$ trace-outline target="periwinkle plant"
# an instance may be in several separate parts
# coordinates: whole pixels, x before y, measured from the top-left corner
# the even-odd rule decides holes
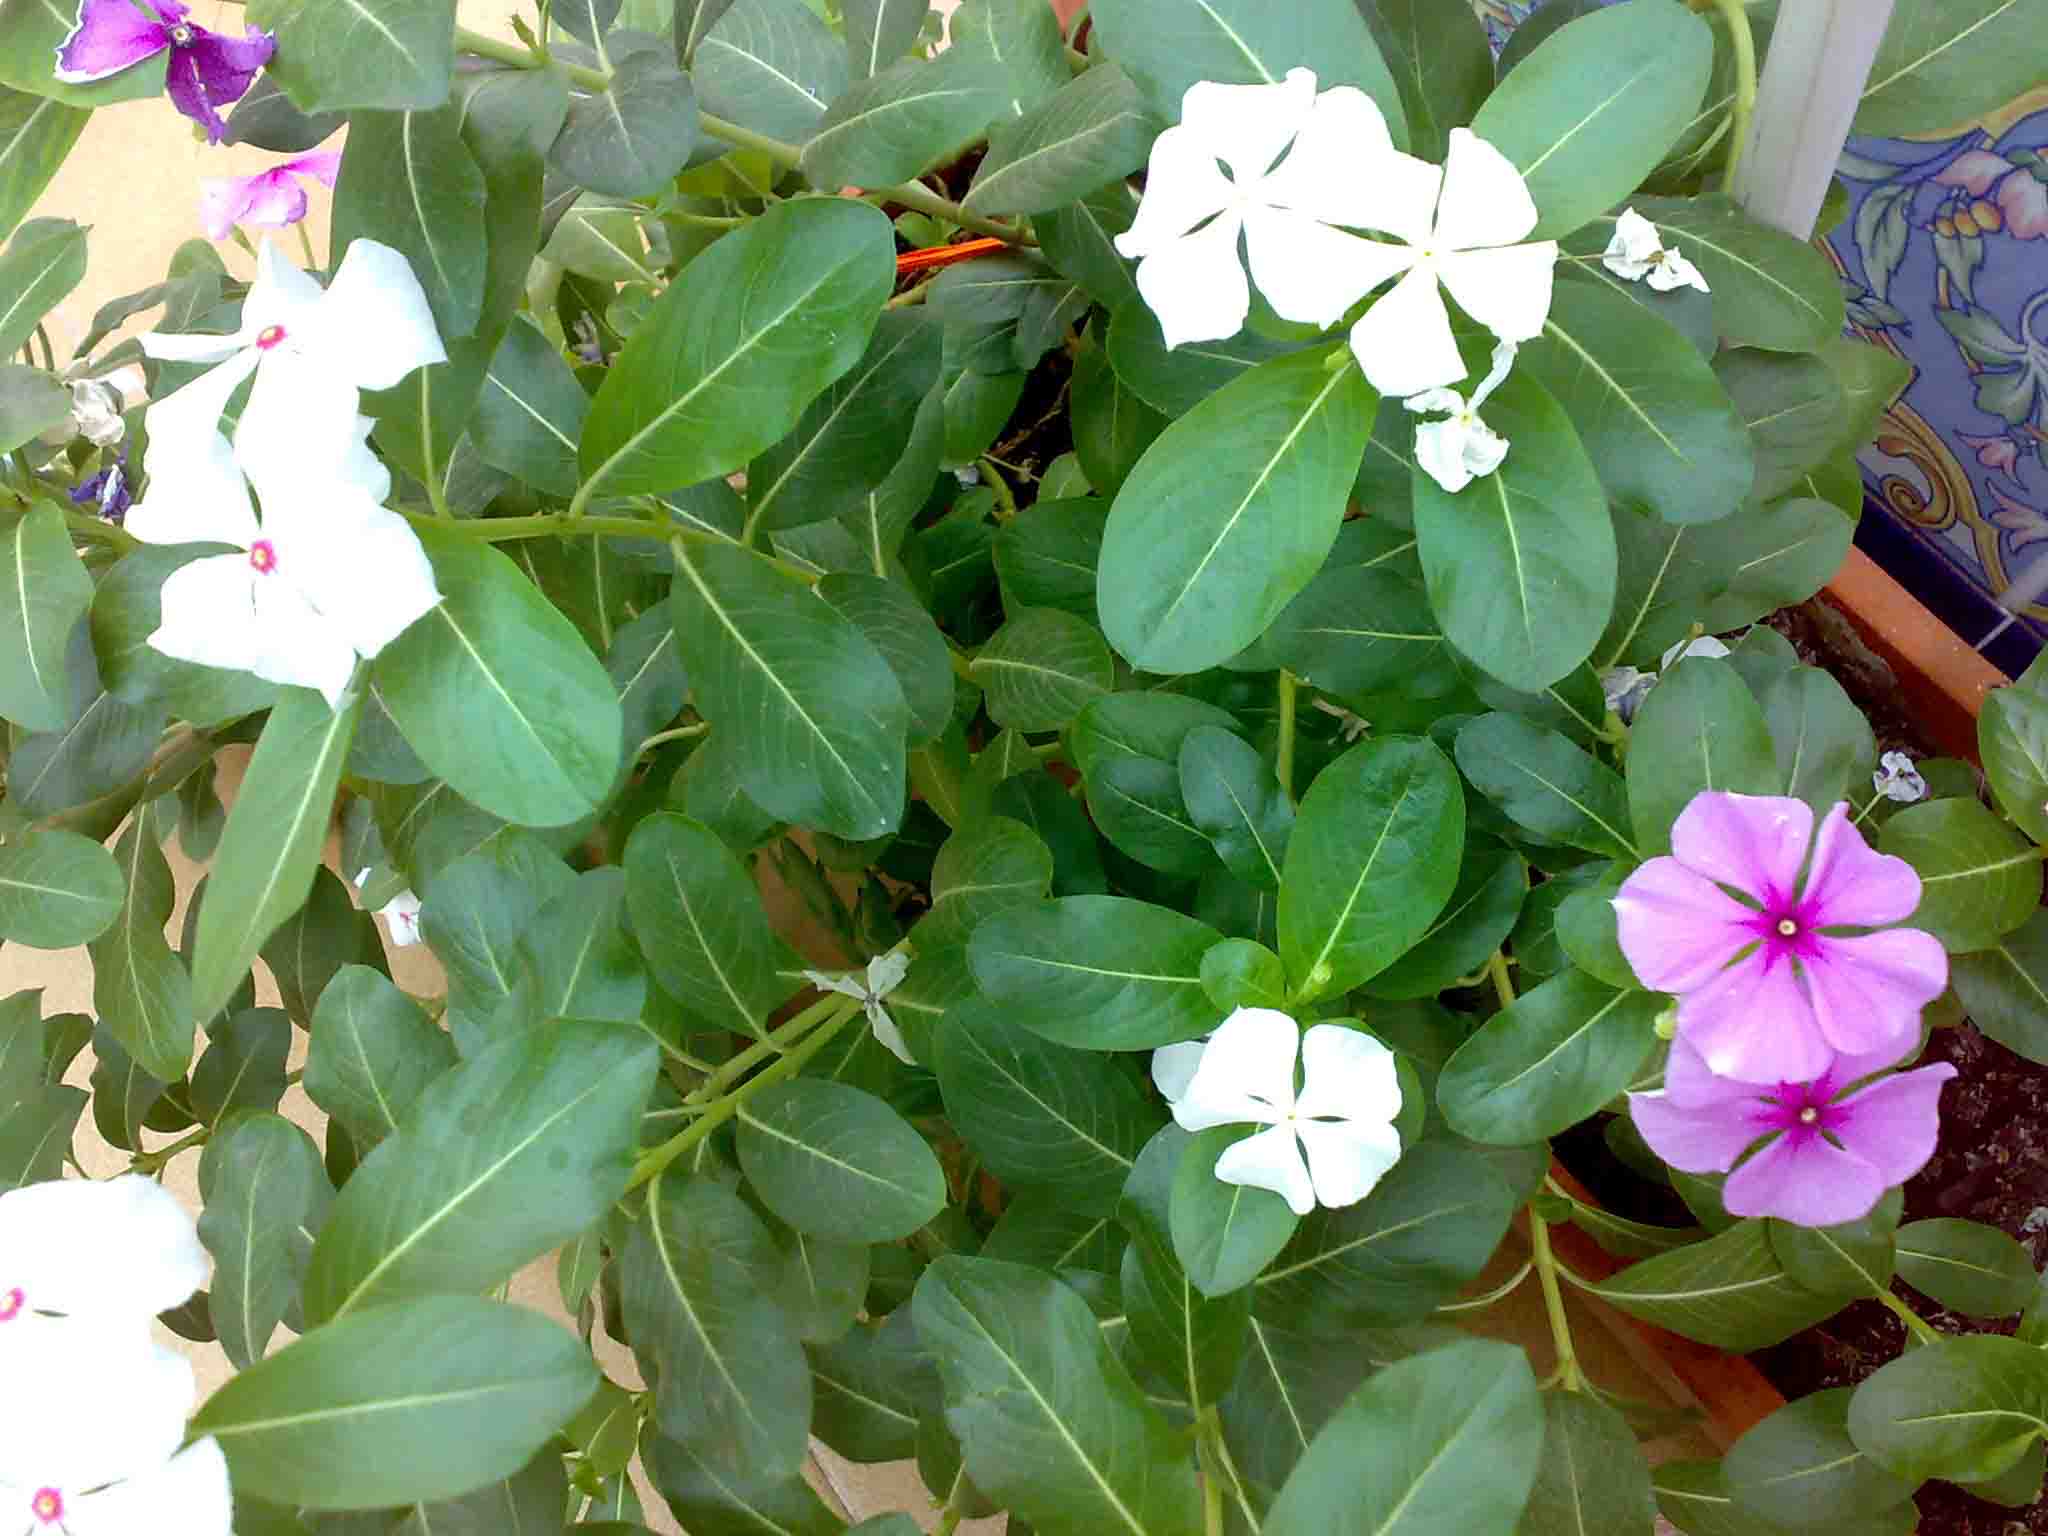
[[[91,954],[92,1017],[0,998],[0,1222],[167,1260],[166,1319],[237,1367],[189,1425],[176,1390],[145,1400],[90,1488],[0,1456],[1,1531],[188,1476],[192,1529],[257,1531],[639,1520],[634,1465],[690,1532],[841,1530],[800,1476],[812,1436],[859,1462],[916,1458],[948,1528],[990,1507],[1048,1536],[1490,1532],[1799,1529],[1843,1514],[1902,1530],[1928,1477],[2023,1503],[2036,1493],[2048,1399],[2038,1276],[2013,1238],[1970,1222],[1901,1222],[1899,1188],[1934,1147],[1947,1068],[1916,1065],[1928,1028],[1959,1013],[2025,1054],[2044,1054],[2048,674],[1993,696],[1969,765],[1879,754],[1859,704],[1759,619],[1815,594],[1849,549],[1864,445],[1904,369],[1852,337],[1829,262],[1728,199],[1767,39],[1739,4],[1560,5],[1497,64],[1467,9],[1419,0],[1099,0],[1071,37],[1041,0],[966,0],[943,33],[920,0],[559,0],[501,39],[456,27],[451,0],[249,0],[265,74],[200,92],[278,165],[192,191],[209,230],[289,228],[333,175],[331,249],[179,250],[162,285],[108,303],[62,372],[46,339],[0,394],[10,467],[0,525],[0,937]],[[1857,1389],[1794,1402],[1714,1463],[1649,1471],[1621,1405],[1578,1365],[1559,1297],[1574,1282],[1633,1315],[1730,1351],[1769,1345],[1874,1294],[1919,1342]],[[19,348],[87,271],[87,230],[22,218],[94,110],[186,80],[174,8],[92,0],[77,14],[1,4],[0,340]],[[1940,127],[2033,83],[2038,4],[1900,0],[1872,94],[1889,131]],[[141,1177],[196,1156],[205,1300],[188,1299],[189,1242],[63,1177],[85,1113]],[[1550,1177],[1550,1141],[1590,1119],[1697,1218],[1651,1228],[1584,1207]],[[1497,1297],[1466,1294],[1524,1210],[1559,1358],[1451,1332]],[[1960,1313],[2024,1317],[2015,1336],[1942,1334],[1890,1290],[1894,1272]],[[550,1263],[576,1331],[497,1297],[535,1262]],[[25,1249],[0,1244],[0,1353],[39,1274]],[[1631,1261],[1599,1283],[1557,1258],[1563,1222]],[[401,989],[385,949],[422,943],[446,992]],[[206,870],[174,948],[171,844]],[[636,1355],[644,1391],[599,1371],[598,1330]],[[87,83],[69,63],[113,37],[134,57]],[[231,807],[216,794],[215,758],[252,742]],[[281,1114],[295,1050],[316,1119]],[[140,358],[148,408],[103,381]]]

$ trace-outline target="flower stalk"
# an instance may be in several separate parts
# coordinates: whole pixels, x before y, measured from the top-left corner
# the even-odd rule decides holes
[[[1583,1390],[1584,1380],[1577,1358],[1559,1282],[1559,1267],[1550,1243],[1547,1221],[1532,1209],[1529,1215],[1529,1234],[1533,1260],[1541,1288],[1557,1359],[1556,1384],[1565,1390],[1575,1392]]]
[[[1744,0],[1713,0],[1729,29],[1736,74],[1734,97],[1728,120],[1729,150],[1722,177],[1722,190],[1733,193],[1748,144],[1758,93],[1758,73],[1753,31],[1746,12]]]

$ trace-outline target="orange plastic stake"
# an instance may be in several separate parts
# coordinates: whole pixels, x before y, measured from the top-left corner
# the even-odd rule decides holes
[[[993,237],[974,239],[954,244],[906,252],[896,257],[896,270],[899,276],[954,264],[1009,248],[1007,242]]]

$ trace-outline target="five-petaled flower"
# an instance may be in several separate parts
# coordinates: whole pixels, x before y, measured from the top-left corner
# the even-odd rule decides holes
[[[1464,489],[1473,479],[1491,474],[1504,461],[1509,449],[1509,441],[1491,429],[1479,415],[1480,408],[1509,373],[1518,348],[1512,342],[1500,342],[1494,350],[1491,368],[1467,402],[1456,390],[1446,386],[1426,390],[1404,401],[1404,408],[1413,413],[1449,413],[1444,419],[1424,422],[1416,426],[1415,459],[1418,466],[1452,495]]]
[[[915,1066],[917,1062],[900,1029],[884,1006],[884,1000],[902,981],[910,968],[910,957],[906,950],[896,949],[875,957],[869,962],[864,975],[831,973],[807,970],[803,974],[810,983],[821,990],[859,999],[868,1023],[877,1041],[905,1064]]]
[[[1290,1016],[1272,1009],[1239,1008],[1214,1031],[1184,1085],[1179,1080],[1190,1053],[1174,1046],[1163,1064],[1155,1052],[1154,1077],[1181,1090],[1169,1096],[1176,1122],[1191,1132],[1230,1124],[1261,1124],[1267,1127],[1227,1147],[1215,1165],[1216,1176],[1225,1182],[1269,1189],[1283,1196],[1297,1215],[1306,1215],[1318,1202],[1329,1207],[1347,1206],[1363,1199],[1402,1155],[1395,1123],[1403,1102],[1392,1053],[1377,1039],[1341,1024],[1321,1022],[1302,1032]],[[1296,1087],[1297,1059],[1304,1081]]]
[[[81,0],[75,25],[57,50],[55,79],[68,84],[90,83],[117,74],[168,50],[166,90],[177,111],[204,127],[209,142],[219,143],[226,126],[218,109],[238,102],[275,50],[275,38],[253,26],[239,39],[211,32],[190,22],[188,8],[177,0]]]
[[[1255,86],[1196,83],[1185,93],[1180,124],[1161,133],[1151,151],[1145,191],[1132,226],[1114,240],[1120,253],[1140,260],[1135,279],[1169,346],[1235,336],[1248,317],[1250,294],[1238,247],[1242,236],[1253,282],[1281,318],[1328,327],[1374,284],[1366,242],[1333,226],[1369,223],[1371,168],[1393,150],[1384,119],[1370,97],[1348,85],[1317,94],[1314,72],[1297,67],[1278,84]]]
[[[1613,236],[1601,259],[1605,269],[1629,281],[1646,281],[1654,291],[1667,292],[1686,285],[1705,293],[1712,291],[1697,267],[1675,249],[1665,245],[1655,225],[1628,207],[1617,217]]]
[[[284,228],[306,217],[309,196],[298,178],[310,178],[332,189],[342,160],[339,150],[309,152],[250,176],[206,179],[201,182],[200,212],[202,224],[210,240],[228,240],[237,225],[270,228]]]
[[[1721,1196],[1731,1216],[1769,1216],[1806,1226],[1826,1226],[1858,1220],[1869,1214],[1886,1190],[1912,1177],[1928,1160],[1936,1146],[1940,1086],[1958,1074],[1944,1062],[1858,1084],[1896,1063],[1895,1052],[1838,1056],[1814,1078],[1763,1084],[1714,1075],[1697,1048],[1682,1035],[1673,1044],[1661,1091],[1630,1094],[1631,1118],[1651,1148],[1670,1166],[1690,1173],[1730,1172]]]
[[[1678,995],[1678,1030],[1716,1075],[1754,1084],[1812,1082],[1827,1072],[1836,1054],[1897,1060],[1916,1040],[1921,1009],[1947,985],[1947,959],[1939,940],[1920,930],[1893,926],[1913,913],[1921,896],[1921,880],[1906,861],[1871,850],[1839,802],[1814,836],[1812,809],[1797,798],[1708,791],[1697,794],[1671,827],[1672,855],[1650,859],[1626,879],[1614,900],[1620,947],[1644,986]]]

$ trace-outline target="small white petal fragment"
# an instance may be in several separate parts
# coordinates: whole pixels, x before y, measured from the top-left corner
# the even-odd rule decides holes
[[[1710,635],[1701,635],[1675,643],[1664,652],[1660,659],[1660,669],[1668,670],[1679,661],[1690,658],[1703,659],[1723,659],[1731,654],[1729,647],[1717,637]]]
[[[422,902],[410,888],[402,891],[380,909],[378,915],[384,919],[390,940],[394,947],[408,947],[420,942],[420,917]]]
[[[1629,281],[1646,281],[1654,291],[1667,292],[1686,285],[1703,292],[1712,291],[1697,267],[1676,250],[1665,246],[1656,226],[1630,208],[1617,217],[1614,234],[1601,259],[1605,269]]]
[[[1878,769],[1873,773],[1873,787],[1876,794],[1897,803],[1914,803],[1926,797],[1929,788],[1908,754],[1898,751],[1888,751],[1881,756]]]
[[[871,959],[864,976],[852,973],[826,973],[808,969],[802,973],[807,981],[821,990],[858,999],[862,1002],[864,1015],[877,1041],[907,1065],[919,1065],[901,1030],[883,1004],[883,999],[901,983],[909,971],[910,955],[898,948]]]
[[[1475,479],[1494,473],[1509,452],[1509,441],[1491,429],[1479,415],[1480,408],[1510,370],[1518,348],[1505,340],[1495,347],[1492,368],[1468,402],[1456,391],[1447,387],[1434,387],[1404,401],[1404,408],[1416,414],[1447,413],[1444,419],[1422,422],[1416,428],[1415,455],[1417,464],[1449,494],[1458,494]]]

